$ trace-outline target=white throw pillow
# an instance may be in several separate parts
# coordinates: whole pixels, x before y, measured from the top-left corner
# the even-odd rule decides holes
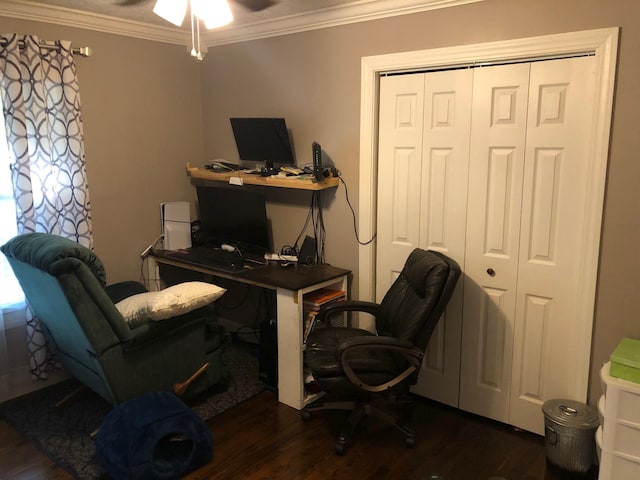
[[[157,321],[166,319],[186,313],[209,304],[216,300],[226,292],[226,290],[214,284],[203,282],[184,282],[156,292],[147,292],[131,296],[117,303],[116,307],[131,327],[136,327],[148,319]]]

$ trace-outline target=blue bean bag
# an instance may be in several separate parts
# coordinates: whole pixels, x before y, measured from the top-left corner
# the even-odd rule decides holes
[[[176,396],[168,392],[153,392],[118,404],[108,415],[99,429],[96,439],[96,450],[98,459],[101,465],[114,480],[127,479],[143,480],[148,479],[177,479],[209,462],[213,456],[213,439],[210,431],[206,424]]]

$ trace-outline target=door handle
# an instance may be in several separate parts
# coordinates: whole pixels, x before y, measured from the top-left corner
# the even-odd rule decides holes
[[[486,271],[487,274],[492,277],[495,276],[496,273],[494,269],[492,268],[488,268]]]

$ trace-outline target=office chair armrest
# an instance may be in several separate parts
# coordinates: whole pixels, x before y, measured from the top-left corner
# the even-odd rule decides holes
[[[424,352],[410,343],[393,337],[369,335],[365,335],[351,338],[342,342],[338,347],[336,351],[336,357],[347,377],[354,385],[363,390],[374,393],[381,392],[393,388],[399,383],[404,380],[420,368]],[[392,380],[379,385],[370,385],[365,382],[358,376],[349,363],[348,354],[359,349],[381,349],[394,351],[400,353],[407,361],[409,365],[406,369]]]
[[[347,300],[343,301],[340,301],[323,306],[318,313],[316,320],[326,325],[329,318],[334,315],[346,312],[352,312],[354,311],[368,313],[374,316],[377,314],[379,308],[379,304],[372,302],[352,300]]]

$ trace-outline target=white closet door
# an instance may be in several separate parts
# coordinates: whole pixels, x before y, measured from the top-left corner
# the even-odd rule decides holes
[[[577,58],[533,63],[531,67],[530,93],[526,149],[515,324],[513,368],[509,424],[542,434],[544,425],[541,409],[543,401],[556,398],[586,399],[576,398],[575,374],[588,367],[588,359],[576,358],[575,352],[580,350],[575,332],[582,330],[581,323],[592,320],[580,317],[581,266],[585,256],[583,243],[587,226],[583,214],[587,200],[590,166],[586,164],[591,155],[588,149],[591,137],[594,102],[590,101],[595,96],[595,63],[593,57]]]
[[[460,409],[505,422],[509,419],[509,408],[519,242],[522,190],[524,166],[529,76],[529,63],[476,69],[474,78],[469,177],[469,193],[466,244],[463,313],[462,356],[460,387]]]
[[[574,331],[585,331],[585,322],[592,323],[582,274],[588,252],[587,232],[594,230],[583,214],[591,181],[593,153],[589,151],[594,124],[595,62],[593,56],[540,62],[381,78],[379,137],[377,273],[376,293],[379,301],[415,246],[439,250],[457,260],[464,272],[440,325],[432,338],[415,392],[448,404],[538,433],[543,433],[542,402],[552,398],[579,398],[586,387],[579,383],[588,377],[589,358],[578,355],[586,351]]]
[[[425,74],[413,74],[381,78],[378,188],[377,273],[376,296],[380,300],[398,274],[410,252],[416,247],[441,251],[457,261],[464,267],[464,243],[466,216],[471,96],[473,74],[471,70],[452,70]],[[413,388],[417,393],[450,405],[457,406],[462,316],[462,282],[458,283],[449,307],[441,319],[429,345],[418,384]]]
[[[421,179],[420,247],[442,252],[457,261],[464,270],[464,260],[469,154],[469,139],[471,123],[471,100],[473,77],[472,69],[428,73],[425,80],[425,113]],[[452,406],[458,406],[463,285],[461,280],[457,285],[447,309],[438,324],[428,345],[418,382],[413,388],[414,392]]]
[[[424,103],[424,75],[402,75],[380,78],[380,91],[379,128],[381,133],[379,140],[377,223],[377,244],[378,253],[376,267],[376,300],[379,301],[400,272],[406,259],[414,248],[419,247],[422,152]]]

